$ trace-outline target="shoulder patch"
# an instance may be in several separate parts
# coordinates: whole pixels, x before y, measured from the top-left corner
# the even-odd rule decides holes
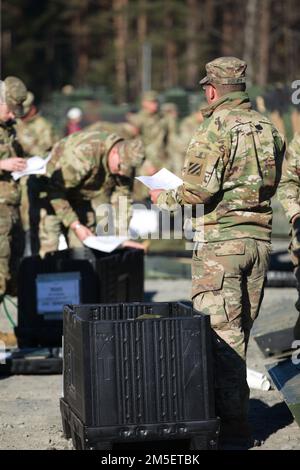
[[[190,162],[187,171],[187,173],[194,176],[202,174],[201,173],[203,165],[198,162]]]

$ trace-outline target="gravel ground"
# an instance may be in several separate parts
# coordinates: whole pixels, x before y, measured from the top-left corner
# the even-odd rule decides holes
[[[0,377],[1,400],[0,405],[0,449],[72,449],[71,442],[63,439],[60,414],[58,402],[61,395],[62,385],[62,377],[57,375],[51,376],[13,376],[5,378]],[[300,430],[284,402],[279,392],[275,390],[265,392],[252,390],[251,395],[250,418],[256,437],[264,441],[259,450],[269,449],[284,450],[300,449]],[[274,316],[285,314],[285,326],[287,317],[289,322],[293,322],[296,317],[294,306],[296,295],[295,289],[266,289],[265,296],[260,317],[257,321],[255,329],[257,331],[272,324]],[[146,280],[146,286],[147,300],[156,301],[182,300],[188,299],[190,290],[190,282],[186,280]],[[264,359],[255,342],[251,338],[248,357],[248,366],[253,369],[265,373],[265,363],[275,361]],[[0,310],[0,330],[10,330],[10,325]]]

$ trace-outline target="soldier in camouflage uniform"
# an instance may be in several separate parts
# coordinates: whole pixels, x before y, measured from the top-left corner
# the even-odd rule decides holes
[[[140,139],[125,140],[117,135],[102,131],[87,132],[83,131],[73,134],[61,140],[53,147],[51,159],[47,167],[47,174],[49,178],[48,191],[49,201],[53,209],[52,213],[57,216],[59,221],[67,231],[69,246],[74,247],[80,246],[85,238],[95,233],[98,210],[100,205],[111,203],[116,206],[119,196],[126,196],[128,206],[130,201],[135,168],[142,164],[144,157],[144,150]],[[60,225],[57,229],[56,245],[54,248],[52,239],[51,251],[58,248],[58,236],[61,230]],[[128,216],[124,222],[126,226],[130,214],[128,210]]]
[[[166,167],[180,177],[181,173],[185,155],[189,143],[192,137],[203,120],[203,117],[200,108],[198,111],[187,117],[183,119],[179,126],[174,129],[174,124],[173,127],[169,126],[167,149],[168,161],[169,165]]]
[[[209,106],[202,111],[204,120],[189,144],[182,174],[184,184],[173,191],[152,191],[152,200],[164,208],[186,205],[204,204],[204,220],[193,220],[195,232],[195,244],[192,266],[192,296],[194,308],[203,313],[210,315],[211,325],[216,334],[214,343],[215,359],[215,383],[217,412],[221,419],[221,431],[223,438],[245,438],[249,443],[250,433],[247,418],[248,411],[249,391],[246,379],[246,353],[251,327],[258,314],[262,299],[265,278],[271,248],[270,243],[272,218],[271,199],[275,192],[280,179],[284,144],[278,132],[268,119],[253,110],[246,91],[245,78],[246,63],[236,58],[223,57],[206,64],[207,76],[201,80]],[[200,230],[203,221],[204,231]]]
[[[166,160],[164,166],[169,170],[180,176],[182,167],[183,159],[183,154],[181,150],[179,131],[178,109],[175,103],[167,102],[161,105],[161,112],[167,124],[167,133],[168,137],[166,145]]]
[[[28,156],[33,156],[37,155],[45,158],[57,140],[58,140],[52,124],[39,113],[34,103],[34,96],[32,92],[28,91],[26,100],[23,105],[25,114],[22,118],[17,120],[16,129],[19,141]],[[26,235],[26,245],[31,245],[26,248],[27,253],[38,253],[39,249],[38,232],[40,222],[40,218],[46,212],[43,211],[46,195],[44,177],[33,175],[30,177],[23,177],[20,182],[22,190],[21,205],[21,216],[22,222]],[[43,227],[47,221],[42,221],[41,226]]]
[[[145,92],[142,96],[142,109],[136,114],[131,113],[127,115],[127,119],[134,127],[138,129],[139,134],[143,141],[145,149],[145,155],[146,159],[144,164],[137,172],[137,176],[144,175],[152,175],[165,166],[167,154],[166,148],[168,139],[168,125],[166,120],[162,115],[159,109],[158,93],[152,90]],[[150,197],[147,190],[137,179],[134,183],[134,194],[133,196],[135,201],[144,201]]]
[[[181,144],[184,154],[185,154],[188,146],[193,136],[202,122],[203,122],[203,117],[201,109],[202,109],[202,105],[199,109],[190,115],[183,119],[180,125],[179,132],[180,136]]]
[[[264,98],[261,96],[257,96],[256,99],[256,107],[258,111],[259,112],[267,117],[268,117],[273,124],[278,130],[280,133],[282,138],[285,139],[286,134],[285,125],[283,119],[278,110],[275,110],[271,112],[267,110]]]
[[[164,118],[165,119],[168,130],[168,134],[173,133],[177,134],[178,132],[178,125],[179,127],[178,118],[178,108],[176,104],[172,102],[166,102],[161,105],[161,113]]]
[[[32,92],[28,91],[26,99],[23,105],[25,114],[22,118],[17,120],[16,128],[19,141],[20,141],[26,153],[31,156],[38,155],[43,156],[50,151],[54,144],[58,140],[55,133],[53,125],[39,113],[34,103],[34,96]]]
[[[13,180],[11,173],[15,171],[21,171],[25,169],[26,163],[23,158],[24,154],[22,147],[17,140],[14,125],[14,119],[23,115],[23,102],[25,101],[27,92],[26,88],[22,81],[15,77],[7,77],[0,85],[0,90],[1,94],[0,99],[0,298],[8,291],[7,283],[16,272],[18,258],[22,253],[22,234],[19,215],[19,209],[21,194],[19,183]],[[10,248],[14,245],[13,250]]]
[[[147,164],[152,166],[153,168],[152,174],[162,168],[166,155],[166,146],[168,135],[168,126],[166,121],[161,114],[159,110],[158,95],[155,91],[146,91],[142,97],[142,110],[135,114],[128,115],[129,122],[138,129],[144,144]]]
[[[295,135],[287,150],[283,165],[282,177],[279,186],[278,193],[278,198],[284,208],[288,219],[291,224],[291,241],[289,249],[293,263],[295,267],[295,274],[297,282],[298,295],[298,299],[296,303],[296,308],[300,313],[300,134],[295,134]],[[295,338],[300,340],[300,314],[295,327]]]

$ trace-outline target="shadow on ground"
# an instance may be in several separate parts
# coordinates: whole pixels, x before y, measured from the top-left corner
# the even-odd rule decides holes
[[[224,445],[220,445],[220,450],[247,450],[256,448],[253,442],[263,444],[271,435],[276,433],[279,430],[289,425],[293,422],[293,418],[288,408],[284,402],[278,403],[272,406],[269,405],[259,399],[250,399],[249,419],[251,427],[253,431],[253,441],[252,443],[236,445],[229,442]]]
[[[293,422],[293,417],[288,408],[284,402],[277,403],[271,407],[259,399],[250,399],[249,420],[254,432],[254,437],[261,440],[261,441],[265,441],[268,437],[275,433],[279,430],[289,425]]]

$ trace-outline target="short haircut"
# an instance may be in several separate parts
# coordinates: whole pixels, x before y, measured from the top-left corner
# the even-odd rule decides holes
[[[216,89],[218,93],[219,96],[222,96],[229,93],[236,92],[244,92],[246,89],[246,85],[245,83],[242,83],[238,84],[212,84]]]

